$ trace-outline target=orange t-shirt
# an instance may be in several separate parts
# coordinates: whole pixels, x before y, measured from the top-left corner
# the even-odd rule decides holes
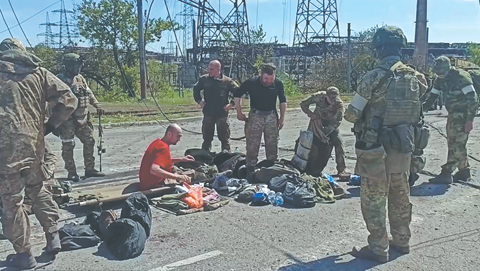
[[[160,139],[156,139],[150,144],[144,154],[142,159],[139,173],[140,185],[141,190],[144,190],[162,186],[165,179],[154,175],[150,173],[150,171],[152,164],[158,165],[163,169],[167,171],[172,171],[173,167],[169,145],[164,142]]]

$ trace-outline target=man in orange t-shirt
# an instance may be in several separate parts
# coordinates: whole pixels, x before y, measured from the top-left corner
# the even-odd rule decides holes
[[[185,175],[172,173],[174,163],[180,162],[195,161],[194,157],[189,155],[182,158],[171,158],[170,145],[176,145],[182,136],[182,130],[180,126],[176,124],[170,124],[167,129],[163,138],[154,140],[146,150],[142,159],[139,173],[140,185],[140,190],[145,190],[158,187],[165,185],[165,180],[168,179],[168,183],[180,183],[184,182],[191,183],[191,178]]]

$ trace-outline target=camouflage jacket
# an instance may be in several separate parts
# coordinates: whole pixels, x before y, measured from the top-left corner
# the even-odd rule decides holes
[[[7,179],[9,174],[17,173],[22,170],[29,169],[34,164],[38,166],[43,157],[44,149],[44,124],[47,101],[53,105],[52,114],[49,119],[49,124],[57,127],[71,115],[77,106],[77,99],[70,91],[69,87],[46,69],[39,67],[40,59],[34,55],[24,51],[16,50],[0,51],[0,177],[0,181]]]
[[[74,113],[72,114],[72,118],[79,120],[84,120],[87,115],[88,111],[87,107],[89,103],[96,108],[101,108],[101,104],[97,100],[92,91],[88,86],[85,78],[80,74],[73,77],[70,76],[65,72],[58,75],[57,76],[70,87],[72,91],[78,99],[78,106]]]
[[[444,78],[437,77],[433,83],[433,87],[424,105],[424,109],[432,106],[440,93],[443,93],[446,108],[449,113],[465,113],[465,121],[473,121],[478,105],[478,98],[474,88],[472,79],[469,73],[463,70],[452,67],[451,69]]]
[[[323,131],[325,135],[329,134],[340,126],[343,116],[343,102],[339,96],[337,96],[333,104],[329,104],[326,100],[327,95],[325,91],[320,91],[313,94],[309,97],[302,101],[300,104],[302,111],[308,115],[312,113],[317,116],[320,118],[321,122],[310,120],[309,126],[309,130],[312,130],[315,134],[318,128]],[[313,112],[311,112],[309,108],[311,104],[315,104],[315,108]],[[314,127],[319,126],[321,127]]]
[[[378,116],[382,116],[385,112],[386,108],[386,96],[388,89],[388,84],[380,85],[382,78],[386,77],[387,71],[383,69],[389,69],[400,60],[400,56],[389,56],[382,59],[379,63],[379,67],[375,68],[364,75],[360,82],[355,96],[345,112],[345,120],[354,123],[356,132],[363,132],[372,123],[368,123],[372,118],[372,113]],[[427,87],[427,83],[423,74],[416,72],[416,75],[419,82],[419,96],[421,97],[426,91]]]

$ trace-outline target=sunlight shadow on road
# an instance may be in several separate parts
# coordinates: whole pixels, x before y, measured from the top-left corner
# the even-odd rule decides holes
[[[431,184],[427,182],[425,182],[421,184],[410,188],[410,195],[413,196],[436,196],[445,194],[451,186],[446,184]]]
[[[354,258],[346,262],[343,258],[349,254],[347,252],[346,254],[336,255],[329,256],[321,259],[309,262],[302,262],[282,267],[277,270],[282,271],[291,271],[324,270],[350,270],[354,271],[367,270],[379,265],[379,264],[371,261],[358,259]]]

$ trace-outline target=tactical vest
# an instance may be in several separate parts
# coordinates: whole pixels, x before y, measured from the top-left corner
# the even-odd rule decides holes
[[[399,61],[392,66],[388,71],[391,75],[388,81],[387,90],[385,101],[386,106],[382,126],[396,126],[404,124],[417,124],[420,120],[421,113],[420,90],[419,82],[414,69],[405,65]]]

